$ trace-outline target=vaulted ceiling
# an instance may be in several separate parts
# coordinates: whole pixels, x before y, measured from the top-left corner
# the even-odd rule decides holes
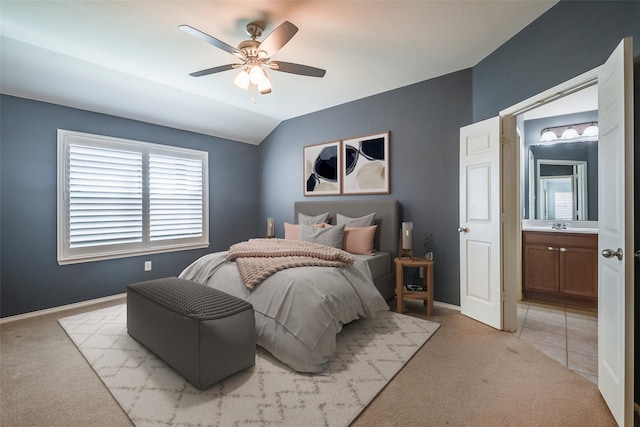
[[[473,66],[554,5],[556,0],[468,1],[339,0],[329,1],[1,1],[0,8],[0,88],[3,93],[154,123],[258,145],[281,121],[412,84]],[[273,57],[277,60],[298,63],[326,69],[325,78],[315,78],[267,70],[274,91],[267,95],[257,95],[253,104],[250,94],[233,84],[237,69],[195,78],[188,73],[211,67],[237,62],[237,58],[178,29],[179,24],[188,24],[233,46],[249,38],[245,31],[246,23],[264,19],[266,26],[262,39],[285,20],[299,27],[297,34]]]

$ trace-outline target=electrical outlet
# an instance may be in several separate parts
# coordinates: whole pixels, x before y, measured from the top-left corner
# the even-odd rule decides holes
[[[152,269],[152,261],[145,261],[144,264],[144,270],[147,271],[151,271]]]
[[[425,268],[421,267],[419,269],[419,274],[420,278],[424,278],[424,269]]]

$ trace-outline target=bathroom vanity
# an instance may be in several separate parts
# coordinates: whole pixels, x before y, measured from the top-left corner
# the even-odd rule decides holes
[[[554,229],[549,224],[545,227],[523,227],[522,236],[522,243],[523,297],[528,298],[589,306],[593,307],[597,306],[598,286],[598,260],[597,256],[598,242],[597,228],[582,228]]]

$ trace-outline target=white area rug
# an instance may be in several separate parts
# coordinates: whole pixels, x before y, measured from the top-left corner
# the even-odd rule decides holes
[[[194,426],[276,425],[291,426],[345,426],[351,423],[365,407],[440,326],[436,323],[390,312],[380,312],[375,320],[362,319],[345,326],[337,339],[337,352],[331,359],[328,371],[318,375],[299,374],[291,370],[258,346],[255,365],[224,380],[205,391],[197,390],[166,364],[128,335],[126,328],[126,304],[60,319],[59,322],[119,403],[137,426],[167,425],[178,426]]]

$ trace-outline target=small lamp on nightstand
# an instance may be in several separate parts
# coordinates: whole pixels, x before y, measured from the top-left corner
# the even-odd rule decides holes
[[[402,222],[402,226],[399,247],[399,257],[402,258],[407,257],[411,259],[415,258],[414,257],[413,252],[413,238],[412,234],[413,230],[413,222]]]
[[[266,238],[274,238],[275,236],[275,227],[274,218],[272,217],[268,217],[267,219],[266,232]]]

